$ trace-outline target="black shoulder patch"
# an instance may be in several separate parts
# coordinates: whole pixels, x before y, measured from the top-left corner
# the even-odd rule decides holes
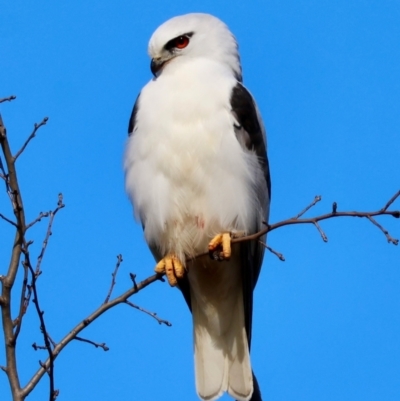
[[[243,85],[239,82],[232,90],[230,102],[231,102],[232,111],[241,127],[235,127],[235,130],[243,128],[246,134],[246,139],[242,141],[249,150],[254,150],[262,165],[266,181],[269,194],[271,198],[271,183],[269,169],[269,165],[266,150],[266,146],[262,128],[259,121],[254,101],[251,95]]]
[[[128,126],[128,136],[130,136],[133,132],[135,128],[136,122],[136,117],[138,109],[139,100],[140,94],[139,94],[136,99],[132,112],[130,118]]]

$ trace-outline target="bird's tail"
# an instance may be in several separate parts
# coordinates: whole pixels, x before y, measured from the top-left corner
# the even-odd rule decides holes
[[[189,270],[192,276],[191,285],[191,306],[193,315],[196,382],[196,386],[199,397],[205,401],[213,401],[220,397],[224,392],[228,392],[232,397],[239,401],[249,401],[253,392],[253,376],[250,361],[249,348],[246,334],[244,313],[242,288],[240,278],[240,270],[234,273],[235,267],[223,264],[218,267],[212,267],[204,272],[197,272],[201,275],[212,272],[213,277],[195,277],[199,280],[193,280],[194,272]],[[224,286],[216,286],[212,289],[213,283],[224,281]],[[202,281],[207,287],[202,286]]]

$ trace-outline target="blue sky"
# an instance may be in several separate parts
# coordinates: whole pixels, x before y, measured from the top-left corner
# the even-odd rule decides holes
[[[140,280],[152,274],[154,264],[123,189],[122,155],[132,105],[141,87],[151,78],[147,53],[148,38],[159,24],[176,15],[198,11],[214,14],[226,22],[239,40],[245,83],[256,98],[267,128],[273,191],[271,223],[295,215],[318,194],[324,198],[309,214],[328,212],[334,200],[341,210],[378,210],[400,187],[400,3],[396,1],[215,1],[172,2],[86,1],[63,2],[2,2],[0,18],[1,97],[16,94],[18,99],[0,107],[14,150],[22,144],[36,122],[46,116],[50,118],[18,162],[18,169],[28,220],[55,206],[60,191],[67,206],[57,217],[38,286],[50,334],[57,341],[105,299],[118,252],[124,255],[115,295],[130,287],[129,272],[135,272]],[[266,401],[286,400],[400,400],[400,248],[388,244],[382,233],[365,220],[339,219],[322,223],[330,241],[324,244],[313,226],[286,227],[270,234],[268,244],[285,255],[286,263],[267,253],[255,297],[252,361]],[[77,341],[69,345],[56,362],[56,388],[60,388],[59,400],[197,400],[194,388],[191,317],[179,292],[157,282],[131,300],[172,322],[173,327],[159,326],[151,317],[122,305],[107,313],[81,334],[85,337],[108,344],[108,353]],[[38,320],[31,305],[17,349],[22,383],[26,382],[45,355],[30,348],[33,342],[41,343]],[[12,228],[0,221],[0,274],[5,272],[12,241]],[[386,217],[378,219],[394,237],[400,238],[400,221]],[[41,223],[29,235],[35,242],[31,252],[38,252],[47,225]],[[29,400],[46,400],[48,384],[46,378],[31,395]],[[0,198],[0,212],[12,215],[5,192]],[[0,395],[9,394],[5,375],[0,374]],[[0,347],[0,365],[4,360],[4,348]]]

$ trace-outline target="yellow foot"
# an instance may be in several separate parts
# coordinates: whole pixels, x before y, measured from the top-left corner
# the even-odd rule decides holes
[[[231,233],[222,233],[215,236],[209,243],[208,247],[210,256],[216,260],[228,260],[231,255]]]
[[[169,283],[172,287],[178,284],[177,278],[182,278],[185,273],[185,269],[180,260],[174,255],[171,254],[166,256],[158,262],[155,268],[155,272],[161,274],[165,273]]]

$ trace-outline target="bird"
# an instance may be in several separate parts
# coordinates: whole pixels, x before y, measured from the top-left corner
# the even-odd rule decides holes
[[[211,14],[191,13],[169,19],[157,28],[150,39],[148,48],[152,77],[138,95],[130,118],[124,156],[125,188],[132,203],[135,215],[142,225],[145,239],[156,261],[155,272],[166,275],[170,286],[179,288],[192,314],[193,326],[195,378],[197,394],[202,401],[214,401],[226,392],[237,401],[261,401],[261,393],[250,363],[250,351],[252,324],[253,292],[259,276],[264,254],[263,237],[256,240],[232,243],[232,239],[256,233],[264,228],[268,221],[271,192],[271,184],[264,125],[255,100],[243,84],[242,73],[237,41],[225,23]]]

